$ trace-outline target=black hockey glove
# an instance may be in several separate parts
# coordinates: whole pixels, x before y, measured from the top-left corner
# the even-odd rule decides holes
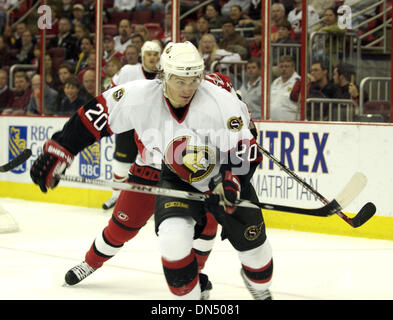
[[[219,205],[223,206],[226,213],[231,214],[236,210],[235,204],[240,198],[241,185],[238,177],[232,174],[230,170],[225,170],[218,174],[210,180],[209,184],[209,188],[212,192],[212,196],[207,199],[207,205]]]
[[[48,188],[52,188],[56,187],[59,182],[59,179],[55,178],[55,176],[64,172],[66,168],[70,167],[72,163],[74,157],[69,151],[53,140],[48,140],[45,144],[43,149],[43,153],[35,160],[31,168],[30,173],[33,182],[40,187],[42,192],[46,193]]]

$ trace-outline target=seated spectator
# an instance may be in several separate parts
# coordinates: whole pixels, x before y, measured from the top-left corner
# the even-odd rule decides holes
[[[189,41],[197,47],[198,46],[198,42],[196,36],[196,27],[195,23],[188,23],[184,28],[183,32],[182,33],[182,41]]]
[[[293,30],[297,34],[301,33],[302,10],[302,0],[294,0],[294,9],[289,12],[288,16],[288,20],[291,25]],[[312,31],[319,20],[319,16],[315,9],[312,6],[308,5],[308,10],[307,23],[309,27],[308,32]]]
[[[32,64],[34,57],[34,50],[35,40],[33,40],[33,36],[31,31],[28,29],[23,32],[22,37],[22,45],[19,52],[16,56],[19,64]]]
[[[123,58],[124,54],[123,54],[119,52],[115,51],[115,43],[112,36],[110,35],[105,35],[103,41],[103,48],[104,52],[103,59],[103,66],[105,66],[111,58],[116,58],[120,60]]]
[[[65,17],[69,19],[72,19],[72,14],[73,0],[62,0],[60,6],[60,13],[59,11],[60,17]]]
[[[199,43],[200,40],[203,35],[209,33],[210,31],[210,27],[209,20],[204,16],[200,16],[197,21],[196,23],[196,27],[195,34],[197,43]]]
[[[77,74],[77,79],[81,84],[82,82],[84,73],[88,70],[94,70],[95,68],[96,57],[96,53],[95,50],[91,50],[88,54],[85,67]]]
[[[243,12],[248,12],[249,9],[252,1],[253,0],[230,0],[224,4],[221,9],[221,12],[222,16],[227,17],[229,16],[231,8],[233,5],[237,5],[241,6]]]
[[[320,16],[318,17],[322,17],[326,9],[335,7],[336,3],[336,0],[309,0],[307,4],[311,6],[318,12],[316,13]]]
[[[89,20],[89,29],[91,32],[95,32],[95,27],[96,7],[96,0],[84,0],[85,8],[85,17],[86,15],[88,22]],[[106,6],[103,6],[101,13],[102,17],[102,23],[104,24],[108,24],[108,22],[110,15]]]
[[[61,86],[60,81],[58,77],[57,70],[54,69],[51,55],[48,53],[46,53],[45,58],[45,81],[48,86],[58,91],[61,88],[58,86]]]
[[[164,11],[165,7],[165,6],[162,2],[164,1],[160,0],[144,0],[140,2],[142,3],[137,4],[136,9],[137,11],[144,10],[160,11]]]
[[[124,19],[119,22],[118,31],[119,35],[118,35],[114,37],[115,45],[115,51],[119,52],[124,53],[125,49],[128,45],[132,43],[131,36],[131,24],[129,20],[125,19]]]
[[[72,65],[65,63],[58,67],[58,73],[59,85],[57,89],[58,93],[58,105],[59,105],[64,97],[64,85],[66,80],[72,76],[73,76],[74,71]]]
[[[52,4],[47,5],[50,7],[51,13],[51,28],[47,29],[46,30],[46,35],[49,36],[57,35],[59,32],[59,11],[58,7]]]
[[[7,11],[16,4],[19,2],[16,0],[8,0],[6,1],[1,1],[0,4],[0,33],[2,34],[7,21]]]
[[[64,86],[63,98],[61,102],[57,111],[57,115],[64,116],[70,116],[74,114],[85,102],[81,93],[81,86],[77,79],[73,75],[65,81]]]
[[[41,78],[39,74],[35,74],[32,78],[31,82],[32,84],[32,88],[33,92],[28,104],[27,109],[27,115],[51,115],[55,114],[58,106],[57,103],[58,95],[57,91],[44,84],[44,103],[41,109],[41,94],[40,85],[41,87],[40,78]]]
[[[12,93],[8,86],[8,74],[6,70],[0,69],[0,114],[2,114],[3,110],[8,106],[13,94]]]
[[[27,30],[27,25],[23,22],[19,22],[14,28],[14,29],[9,28],[7,31],[3,32],[8,35],[6,36],[10,39],[7,40],[13,49],[21,49],[22,45],[22,38],[23,32]]]
[[[285,21],[277,26],[278,30],[278,39],[276,43],[279,44],[295,44],[297,43],[294,39],[290,38],[292,28],[291,24],[287,21]],[[275,48],[273,60],[273,64],[276,65],[278,64],[279,57],[287,55],[288,55],[292,56],[296,61],[296,52],[293,47],[292,47],[282,46],[284,47]]]
[[[261,25],[261,0],[252,0],[248,12],[246,10],[246,18],[250,19],[252,24],[257,25]]]
[[[246,69],[246,73],[248,81],[244,82],[240,88],[242,101],[246,103],[251,114],[253,120],[259,120],[262,118],[261,113],[261,80],[260,59],[252,58],[247,62]]]
[[[138,47],[139,52],[140,52],[143,45],[145,41],[144,40],[143,35],[136,33],[134,33],[131,37],[131,43]]]
[[[131,45],[128,45],[124,53],[123,61],[123,65],[128,64],[133,65],[140,64],[139,59],[140,51],[138,47],[134,44],[129,44]]]
[[[73,36],[74,36],[76,40],[75,49],[75,54],[76,58],[71,59],[73,60],[68,60],[68,62],[75,61],[77,61],[77,57],[78,57],[81,51],[80,47],[82,39],[82,38],[86,37],[90,37],[90,33],[88,29],[84,26],[80,24],[74,26],[74,32]]]
[[[208,19],[209,23],[210,29],[221,29],[224,18],[220,13],[220,6],[214,3],[209,3],[205,8],[204,16]]]
[[[14,85],[15,89],[7,106],[2,113],[4,115],[22,115],[26,114],[26,110],[31,96],[32,95],[32,91],[29,80],[26,73],[23,71],[17,71],[14,76]]]
[[[150,41],[151,39],[150,33],[149,32],[146,26],[145,26],[141,24],[136,24],[134,28],[134,34],[138,34],[142,35],[144,43],[146,41]]]
[[[271,10],[271,42],[277,42],[278,38],[278,25],[285,23],[287,20],[285,9],[284,5],[280,3],[276,3],[272,5]],[[295,34],[292,29],[291,35],[291,39],[295,39]]]
[[[312,45],[314,50],[314,58],[318,60],[319,59],[330,59],[332,64],[336,64],[337,58],[340,59],[343,52],[343,37],[347,31],[338,26],[338,19],[337,12],[334,8],[330,8],[325,10],[322,23],[316,27],[314,31],[325,32],[329,35],[328,36],[318,37]],[[332,55],[331,60],[328,56]],[[324,39],[324,41],[320,40]]]
[[[333,79],[334,83],[338,88],[338,99],[350,99],[354,100],[359,105],[359,86],[355,82],[355,78],[356,74],[354,66],[350,64],[346,63],[340,63],[333,69]],[[368,95],[367,91],[364,91],[364,102],[368,102]]]
[[[261,39],[261,26],[258,26],[254,27],[253,37],[251,41],[249,42],[248,43],[248,49],[251,58],[257,58],[261,57],[261,48],[262,44]]]
[[[211,69],[211,64],[215,61],[220,61],[220,65],[225,67],[227,62],[228,63],[241,61],[241,58],[239,54],[227,51],[219,48],[216,42],[215,37],[211,34],[205,34],[201,39],[199,43],[198,49],[204,61],[205,65],[205,70],[210,73]]]
[[[245,38],[238,34],[235,30],[235,26],[231,18],[224,21],[222,27],[222,31],[223,35],[222,39],[218,43],[219,49],[224,49],[231,52],[235,52],[239,54],[243,60],[247,59],[248,55],[249,55],[248,50],[248,44]]]
[[[80,24],[84,25],[87,29],[90,29],[90,20],[89,22],[88,17],[86,14],[85,9],[83,5],[79,3],[73,5],[72,14],[72,19],[71,21],[73,26]]]
[[[85,104],[96,96],[95,87],[95,79],[96,75],[94,70],[88,70],[83,74],[82,87],[82,93],[84,101]]]
[[[7,66],[8,67],[13,64],[14,64],[15,60],[15,59],[11,54],[8,46],[5,42],[5,40],[4,35],[0,35],[0,68]]]
[[[329,80],[328,73],[328,66],[326,62],[322,61],[314,61],[311,66],[311,73],[307,73],[307,90],[309,98],[328,98],[335,99],[339,97],[338,87],[333,83]],[[314,117],[315,118],[311,119],[311,107],[308,105],[306,117],[307,120],[328,120],[328,106],[323,104],[323,115],[320,114],[320,105],[314,103]],[[301,88],[301,82],[299,79],[295,84],[292,90],[290,95],[290,99],[296,103],[299,101]]]
[[[71,30],[72,28],[71,21],[67,18],[62,17],[59,21],[59,31],[56,37],[51,39],[48,45],[48,49],[53,48],[65,48],[65,60],[76,60],[78,52],[77,45],[77,38],[72,35]]]
[[[138,2],[137,0],[114,0],[113,5],[113,10],[116,11],[130,11],[134,10]]]
[[[83,69],[87,67],[87,61],[89,53],[94,49],[94,45],[93,40],[89,37],[83,37],[81,40],[81,46],[80,44],[81,53],[80,53],[75,67],[74,74],[76,75]]]
[[[295,70],[295,63],[293,57],[289,56],[281,56],[279,62],[279,67],[280,77],[279,77],[273,81],[270,88],[271,92],[270,97],[270,120],[286,120],[290,121],[299,120],[298,107],[298,103],[292,101],[289,97],[293,87],[300,77]]]
[[[119,58],[113,57],[108,62],[105,67],[105,70],[106,76],[103,83],[103,88],[106,89],[110,88],[111,84],[111,81],[114,75],[118,73],[122,67],[122,64]]]

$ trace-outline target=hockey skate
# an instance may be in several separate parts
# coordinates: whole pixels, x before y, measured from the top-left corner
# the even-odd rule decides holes
[[[95,269],[91,267],[84,261],[83,262],[77,265],[68,271],[65,276],[65,281],[67,285],[74,285],[78,283],[94,272],[97,269]]]
[[[256,300],[273,300],[270,290],[266,289],[267,290],[257,290],[251,286],[246,278],[245,274],[243,269],[241,269],[241,276],[247,288],[251,294],[255,301]]]
[[[199,273],[199,279],[201,290],[201,296],[200,300],[209,300],[210,296],[210,292],[212,289],[212,284],[209,280],[207,275],[202,273]]]
[[[110,209],[114,207],[118,198],[118,194],[111,195],[113,196],[105,202],[103,203],[102,208],[106,210]]]

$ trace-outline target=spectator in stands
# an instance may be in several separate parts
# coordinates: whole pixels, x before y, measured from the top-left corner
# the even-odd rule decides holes
[[[308,5],[312,6],[317,12],[320,18],[321,17],[322,17],[326,9],[335,7],[336,3],[336,0],[309,0],[308,3]]]
[[[131,45],[128,45],[124,53],[123,62],[123,64],[129,64],[131,65],[140,64],[139,61],[139,57],[140,51],[138,47],[134,44],[129,44]]]
[[[165,7],[165,6],[162,2],[162,0],[144,0],[140,3],[136,5],[136,9],[137,11],[142,10],[162,11],[164,11]]]
[[[230,9],[229,15],[228,17],[233,21],[235,26],[237,26],[239,25],[239,21],[243,19],[243,14],[242,7],[239,5],[233,5]]]
[[[64,97],[64,85],[66,80],[72,76],[73,76],[74,71],[72,65],[65,63],[63,64],[61,64],[58,68],[58,75],[60,86],[59,84],[58,91],[58,95],[59,93],[58,100],[58,104],[60,104]]]
[[[256,58],[261,57],[261,48],[262,44],[261,39],[261,26],[255,26],[254,28],[252,40],[248,42],[248,50],[251,58]]]
[[[80,45],[81,52],[79,55],[75,68],[74,73],[76,75],[83,69],[87,67],[87,60],[90,50],[91,52],[94,48],[93,40],[90,37],[86,36],[81,39],[81,47]]]
[[[192,23],[188,23],[184,28],[182,35],[183,36],[182,41],[188,41],[192,43],[197,47],[198,46],[198,42],[196,36],[196,27],[195,23],[191,22]]]
[[[240,88],[241,95],[242,99],[247,105],[250,112],[254,120],[261,120],[261,80],[260,59],[256,58],[251,58],[248,62],[246,66],[246,74],[248,79]]]
[[[307,84],[308,98],[328,98],[335,99],[339,97],[338,87],[333,83],[329,80],[328,73],[328,64],[324,61],[314,61],[311,66],[311,73],[308,73],[306,82]],[[290,99],[296,103],[299,101],[301,85],[301,83],[299,79],[294,86],[292,90],[290,95]],[[315,114],[314,119],[318,121],[321,117],[320,112],[319,113],[320,108],[319,104],[314,104],[314,108]],[[327,106],[324,104],[322,119],[327,120],[328,112]],[[310,120],[311,118],[311,108],[307,108],[306,118]]]
[[[40,88],[41,84],[40,81],[41,78],[39,74],[35,74],[31,79],[33,93],[32,94],[27,107],[27,115],[40,115],[38,114],[47,115],[52,115],[56,113],[57,107],[58,92],[55,90],[44,84],[44,103],[41,109],[41,92]]]
[[[33,41],[33,37],[32,32],[28,29],[23,32],[22,37],[22,45],[20,49],[18,54],[16,56],[19,64],[32,64],[34,57],[34,49],[35,41]]]
[[[89,51],[86,62],[86,66],[77,74],[77,80],[82,83],[84,73],[88,70],[94,70],[95,68],[96,57],[96,53],[94,49],[90,51]]]
[[[60,80],[59,80],[57,71],[53,67],[53,61],[51,56],[48,52],[45,55],[45,83],[50,87],[57,91],[59,91],[59,90],[61,86]]]
[[[96,6],[96,0],[84,0],[85,8],[85,15],[89,24],[89,30],[92,32],[96,31],[95,30],[95,26]],[[109,13],[106,7],[107,6],[103,6],[103,10],[101,11],[102,17],[102,22],[103,24],[107,24],[109,19],[110,14]]]
[[[329,59],[333,65],[337,63],[337,56],[340,60],[343,52],[343,44],[344,40],[343,37],[347,31],[341,28],[338,24],[338,18],[336,9],[330,8],[325,10],[322,23],[315,28],[315,31],[324,32],[328,33],[328,37],[318,38],[316,42],[310,45],[314,45],[314,58],[319,59]],[[330,55],[332,55],[330,60]]]
[[[292,29],[292,25],[287,21],[285,21],[277,26],[278,32],[278,39],[276,43],[279,44],[295,44],[297,43],[294,39],[290,38],[291,33]],[[291,55],[296,61],[296,52],[293,47],[280,47],[273,58],[273,64],[276,65],[278,61],[277,57],[283,56],[286,55]]]
[[[71,116],[77,110],[86,102],[83,97],[81,93],[81,86],[77,79],[73,75],[65,80],[64,87],[63,98],[61,102],[57,111],[57,115],[64,116]]]
[[[248,44],[245,38],[243,37],[235,31],[235,26],[231,18],[224,21],[222,27],[222,31],[223,37],[218,43],[219,49],[224,49],[231,52],[235,52],[239,54],[243,60],[246,60],[249,54],[248,51]]]
[[[73,15],[72,22],[73,26],[80,24],[84,25],[85,27],[89,29],[90,27],[90,20],[89,22],[88,17],[86,14],[85,9],[83,5],[79,3],[73,5],[72,14]]]
[[[106,89],[110,88],[111,84],[112,77],[117,73],[119,72],[122,66],[122,64],[119,58],[113,57],[108,61],[108,62],[105,67],[106,76],[103,83],[103,88]]]
[[[196,40],[198,44],[200,40],[203,35],[209,33],[210,31],[210,24],[208,19],[204,16],[200,16],[197,21],[196,24]]]
[[[95,71],[93,70],[87,70],[83,75],[82,87],[83,86],[84,103],[88,102],[96,96],[95,89]]]
[[[49,3],[48,7],[49,6],[51,14],[51,27],[48,29],[46,29],[46,36],[50,36],[57,35],[59,32],[59,11],[58,7],[52,4],[51,6]]]
[[[222,27],[223,19],[224,19],[222,15],[220,13],[220,6],[214,3],[209,3],[205,8],[204,16],[208,19],[210,27],[210,29],[218,29]]]
[[[141,24],[136,24],[134,28],[134,34],[138,34],[142,35],[144,43],[146,41],[150,41],[151,39],[150,33],[149,32],[146,26],[145,26]]]
[[[8,84],[8,74],[6,70],[0,69],[0,113],[1,115],[3,111],[9,104],[10,100],[12,97],[12,91],[9,89]]]
[[[3,0],[1,1],[0,2],[0,34],[2,34],[4,30],[5,25],[7,16],[7,11],[16,4],[18,3],[18,0]]]
[[[143,35],[136,33],[131,36],[131,42],[136,46],[137,46],[139,52],[141,52],[141,49],[143,45],[144,41]]]
[[[283,4],[279,3],[276,3],[272,5],[271,10],[271,42],[277,42],[278,38],[278,25],[284,23],[287,19],[285,12],[285,8]],[[295,37],[295,33],[291,34],[291,38]]]
[[[115,45],[115,51],[119,52],[124,53],[125,48],[130,44],[132,43],[131,36],[132,32],[131,31],[131,25],[130,21],[126,19],[122,19],[119,24],[118,29],[118,33],[120,34],[114,37]]]
[[[60,10],[60,17],[65,17],[69,19],[72,19],[72,14],[73,0],[63,0],[61,1]]]
[[[88,29],[83,25],[81,24],[79,24],[74,26],[74,33],[73,35],[76,39],[76,47],[75,52],[76,50],[76,56],[80,56],[79,55],[81,52],[81,48],[80,50],[82,38],[85,37],[90,37],[90,33]],[[76,61],[77,59],[74,58],[73,60]],[[69,60],[70,63],[72,60]]]
[[[53,48],[65,48],[65,60],[76,60],[78,55],[77,42],[77,38],[71,34],[71,30],[72,28],[71,21],[67,18],[64,17],[59,20],[59,32],[57,36],[51,39],[48,45],[48,49]]]
[[[136,0],[114,0],[113,6],[113,10],[116,11],[129,11],[133,10],[136,6],[138,1]]]
[[[13,34],[11,29],[11,34],[8,35],[10,39],[9,40],[10,45],[11,43],[12,48],[16,49],[20,49],[22,46],[22,36],[25,30],[26,32],[27,28],[27,27],[25,23],[24,22],[20,22],[16,25],[15,30],[15,31]]]
[[[251,20],[251,23],[260,25],[261,23],[261,0],[252,0],[251,3],[247,13],[247,18]]]
[[[4,35],[0,35],[0,68],[4,67],[8,67],[12,65],[15,60],[15,59],[11,54],[8,46],[5,42],[5,38]]]
[[[295,5],[294,9],[289,12],[288,16],[288,20],[292,26],[293,30],[297,34],[301,33],[302,10],[302,0],[294,0],[294,5]],[[307,23],[309,27],[308,32],[312,31],[319,20],[319,16],[317,12],[312,6],[308,5],[308,10]]]
[[[221,66],[225,68],[230,67],[225,63],[237,62],[241,60],[241,58],[239,54],[227,51],[228,50],[220,49],[217,44],[215,37],[211,34],[204,34],[199,42],[198,49],[204,61],[205,65],[205,70],[210,73],[212,62],[219,61]]]
[[[355,101],[355,102],[359,104],[359,87],[356,85],[355,80],[356,73],[353,65],[346,63],[340,63],[333,69],[333,80],[335,85],[338,86],[338,99],[351,99]],[[368,102],[368,95],[366,91],[364,91],[364,102]]]
[[[221,14],[226,17],[228,17],[230,13],[231,8],[233,5],[237,5],[241,6],[243,12],[248,12],[252,0],[230,0],[224,4],[221,9]]]
[[[115,51],[115,43],[113,37],[110,35],[105,35],[103,41],[103,47],[104,51],[103,60],[103,66],[105,66],[111,58],[116,58],[120,60],[124,55],[125,54]]]
[[[6,109],[3,110],[2,115],[22,115],[26,113],[26,109],[30,99],[32,91],[29,80],[25,71],[17,71],[14,76],[14,85],[15,89],[9,102]]]
[[[271,90],[270,99],[270,120],[286,120],[291,121],[299,119],[298,108],[298,104],[290,99],[290,94],[294,85],[301,77],[296,73],[295,68],[295,62],[292,56],[281,56],[279,62],[279,68],[280,76],[272,82],[270,90]]]
[[[169,12],[165,14],[164,21],[164,31],[160,38],[163,42],[164,46],[169,42],[171,41],[171,35],[172,17],[171,12]]]

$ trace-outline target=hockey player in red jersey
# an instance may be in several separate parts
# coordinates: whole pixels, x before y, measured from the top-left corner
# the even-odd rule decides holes
[[[141,158],[151,157],[154,164],[162,165],[158,185],[166,188],[190,191],[209,192],[213,194],[205,204],[223,227],[222,237],[229,240],[238,253],[241,264],[241,274],[247,287],[256,299],[271,298],[268,288],[271,281],[273,265],[270,246],[266,236],[263,218],[259,209],[236,208],[235,201],[240,198],[256,201],[257,197],[249,180],[261,159],[255,140],[248,128],[250,121],[247,107],[236,98],[208,82],[202,80],[204,64],[194,45],[187,43],[168,44],[161,57],[162,80],[136,81],[108,90],[84,106],[67,122],[62,131],[56,133],[45,143],[42,155],[34,163],[31,170],[32,179],[44,191],[57,185],[56,175],[71,165],[74,156],[96,140],[114,133],[135,129],[144,148]],[[203,203],[167,197],[157,196],[154,206],[156,228],[161,250],[164,272],[170,291],[176,299],[201,299],[201,290],[197,260],[193,247],[193,239],[198,237],[206,222],[206,208]]]

